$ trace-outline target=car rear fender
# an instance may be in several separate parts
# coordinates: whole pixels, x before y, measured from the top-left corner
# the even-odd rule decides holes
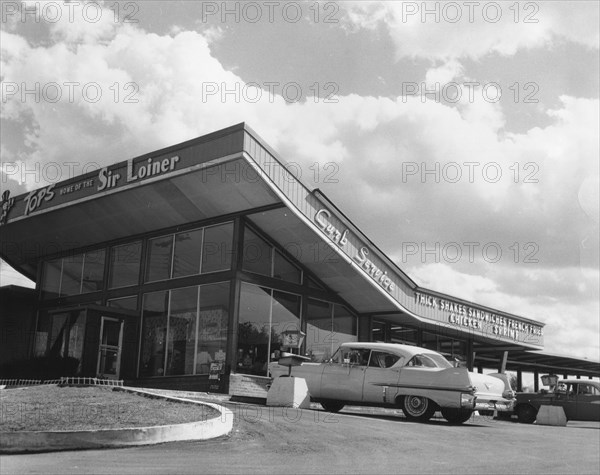
[[[401,372],[399,380],[397,397],[396,401],[399,402],[401,397],[410,395],[426,397],[434,402],[440,407],[457,408],[461,408],[461,394],[467,393],[472,395],[472,389],[468,371],[464,368],[449,368],[445,369],[423,368],[403,368]]]

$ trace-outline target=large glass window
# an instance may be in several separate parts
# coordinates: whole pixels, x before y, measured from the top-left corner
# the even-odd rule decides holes
[[[298,267],[293,264],[277,250],[275,250],[274,257],[274,268],[273,277],[289,282],[301,284],[302,280],[302,275],[301,271]]]
[[[249,229],[247,227],[244,232],[243,261],[243,269],[247,271],[267,276],[272,276],[272,248],[267,242]]]
[[[204,285],[200,287],[200,300],[199,323],[196,369],[196,374],[207,374],[210,369],[210,364],[214,362],[224,365],[226,357],[226,353],[228,332],[229,310],[229,282]]]
[[[333,304],[323,301],[309,299],[306,321],[306,352],[312,361],[319,362],[325,361],[332,357],[332,355],[335,350],[332,340],[332,326]]]
[[[269,353],[271,360],[278,360],[280,351],[289,349],[283,347],[283,334],[290,331],[297,332],[301,330],[300,323],[300,315],[301,297],[298,295],[277,291],[273,291],[272,301],[271,338]]]
[[[111,248],[110,257],[109,288],[114,288],[138,284],[139,280],[139,274],[141,254],[141,250],[142,246],[140,241],[135,242],[122,245]]]
[[[44,262],[42,289],[44,298],[54,298],[59,296],[62,271],[62,259],[55,259]]]
[[[60,294],[64,296],[76,295],[80,293],[81,289],[83,262],[84,258],[83,254],[77,254],[79,255],[70,256],[63,258],[63,263]]]
[[[385,322],[379,321],[373,321],[372,325],[371,334],[371,340],[374,342],[386,342],[387,334],[387,326],[388,326]]]
[[[52,320],[49,344],[48,345],[48,355],[55,357],[64,356],[65,350],[65,331],[68,331],[68,313],[60,313],[52,316]]]
[[[183,288],[161,292],[149,293],[144,296],[142,332],[142,343],[139,376],[151,376],[208,374],[212,362],[224,363],[226,357],[229,311],[229,282]]]
[[[268,288],[242,283],[238,331],[237,371],[241,373],[262,375],[266,375],[269,362],[273,360],[277,360],[282,349],[283,339],[283,333],[287,331],[300,331],[300,317],[301,297],[297,295],[273,290]]]
[[[237,366],[237,372],[251,374],[266,374],[269,346],[271,306],[271,289],[260,287],[242,282],[240,301],[238,331]]]
[[[42,284],[43,298],[55,298],[59,296],[68,296],[100,290],[103,288],[105,254],[105,250],[102,249],[78,254],[44,262]]]
[[[86,319],[86,313],[82,311],[71,313],[71,323],[68,335],[68,349],[67,356],[77,359],[79,361],[77,371],[78,375],[80,373],[82,365],[82,360],[85,337]]]
[[[193,231],[180,233],[175,235],[175,249],[173,263],[173,277],[175,278],[197,274],[200,272],[200,268],[202,245],[203,229],[199,229]]]
[[[346,342],[352,342],[357,341],[357,318],[344,306],[336,304],[334,307],[334,315],[332,329],[333,332],[332,337],[332,343],[338,346]]]
[[[143,317],[141,351],[139,373],[140,376],[163,376],[165,373],[165,355],[168,320],[168,291],[163,291],[146,294],[144,297],[143,304]]]
[[[150,282],[169,279],[171,275],[171,263],[173,244],[173,235],[152,239],[148,240],[148,255],[145,281]]]
[[[196,343],[196,327],[198,300],[198,286],[193,287],[179,289],[171,291],[169,316],[168,323],[168,336],[166,374],[169,375],[194,374],[194,362]]]
[[[320,362],[328,360],[342,343],[347,342],[357,341],[357,318],[347,309],[343,306],[317,300],[310,299],[308,305],[306,339],[306,351],[308,356],[314,361]]]
[[[416,329],[395,325],[390,325],[390,343],[396,343],[413,345],[417,345],[418,341],[418,333]]]
[[[232,255],[233,251],[233,222],[205,228],[204,235],[204,240],[202,250],[202,263],[201,272],[206,273],[227,270],[231,268]]]
[[[247,227],[244,232],[243,259],[243,270],[275,278],[289,282],[300,284],[302,283],[302,273],[299,267],[294,264],[272,245]]]
[[[69,357],[78,360],[77,374],[81,369],[82,358],[85,340],[86,314],[84,310],[65,312],[53,314],[42,314],[38,322],[38,328],[36,334],[36,341],[34,351],[35,356],[64,357]]]
[[[104,276],[105,258],[106,252],[104,248],[99,250],[91,251],[85,253],[83,269],[82,288],[82,293],[84,293],[102,290],[104,286]]]

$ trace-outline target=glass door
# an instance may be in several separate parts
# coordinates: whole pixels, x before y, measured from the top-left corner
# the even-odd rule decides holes
[[[98,357],[98,364],[97,373],[99,377],[110,379],[118,379],[120,371],[121,350],[122,344],[123,322],[117,319],[103,316],[101,320],[100,339]]]

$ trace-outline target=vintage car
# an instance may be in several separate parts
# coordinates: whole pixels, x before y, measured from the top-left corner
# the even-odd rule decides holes
[[[562,406],[567,420],[600,421],[600,382],[592,380],[564,379],[558,381],[558,384],[548,391],[542,391],[538,393],[518,393],[514,409],[520,423],[532,423],[536,420],[539,409],[541,405]]]
[[[460,424],[469,419],[474,411],[482,409],[504,411],[512,411],[514,393],[505,374],[484,375],[470,372],[465,368],[454,367],[441,354],[431,350],[408,345],[381,343],[353,342],[342,344],[330,360],[320,363],[307,362],[292,368],[290,375],[305,378],[312,401],[320,402],[325,410],[336,412],[348,404],[401,408],[408,419],[418,421],[428,421],[438,409],[450,423]],[[286,376],[289,368],[273,362],[269,368],[272,377]]]

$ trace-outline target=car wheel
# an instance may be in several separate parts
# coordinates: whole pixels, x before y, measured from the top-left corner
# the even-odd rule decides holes
[[[346,405],[338,401],[323,401],[319,403],[321,404],[321,405],[324,409],[325,410],[329,412],[336,413],[340,411],[340,410]]]
[[[436,408],[435,404],[430,400],[421,396],[406,396],[403,398],[402,407],[403,411],[407,419],[411,420],[424,422],[429,420],[435,412]]]
[[[529,405],[522,405],[517,407],[517,416],[520,423],[532,424],[536,420],[537,414],[537,410],[533,407]]]
[[[471,418],[474,410],[455,408],[442,408],[441,411],[442,415],[449,423],[454,424],[462,424]]]

